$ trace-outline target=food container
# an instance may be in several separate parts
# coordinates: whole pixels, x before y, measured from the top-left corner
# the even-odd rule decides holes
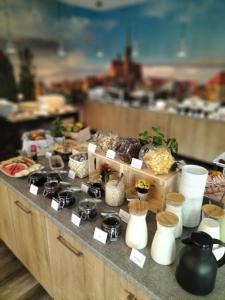
[[[97,215],[97,213],[96,202],[92,199],[87,199],[81,200],[78,207],[78,213],[82,220],[90,220],[94,219]]]
[[[61,176],[56,172],[51,172],[47,174],[47,182],[58,182],[58,184],[61,180]]]
[[[106,153],[108,149],[113,150],[114,150],[115,147],[118,140],[118,136],[111,133],[112,132],[103,131],[99,131],[94,135],[93,139],[96,144],[97,148],[98,151]]]
[[[141,147],[140,141],[138,139],[129,137],[127,138],[120,138],[116,145],[116,149],[115,149],[118,155],[123,161],[127,163],[131,163],[133,157],[134,158],[138,158]]]
[[[112,214],[108,214],[110,215],[105,216],[103,220],[101,228],[106,232],[108,233],[108,237],[110,241],[117,241],[118,237],[120,236],[122,231],[121,224],[121,219],[118,215]]]
[[[70,169],[74,171],[79,178],[83,178],[88,176],[88,154],[86,153],[81,153],[73,155],[72,155],[69,160],[69,164],[68,165]]]
[[[22,151],[28,153],[30,152],[30,146],[32,145],[36,145],[38,149],[39,154],[43,152],[40,151],[47,149],[54,144],[54,140],[49,131],[48,131],[40,129],[38,130],[27,132],[25,132],[22,137]]]
[[[50,157],[49,158],[49,166],[51,170],[60,170],[64,168],[64,163],[61,156],[59,155],[54,155]]]
[[[159,175],[168,174],[171,168],[174,163],[174,159],[172,155],[170,150],[166,147],[162,147],[154,147],[147,152],[146,153],[144,156],[144,161],[147,167],[151,169],[155,175]]]
[[[58,193],[58,200],[60,204],[60,205],[62,208],[65,207],[71,207],[75,202],[75,198],[72,191],[67,190],[63,190]]]
[[[43,196],[50,199],[54,198],[52,197],[57,198],[58,193],[60,189],[60,187],[59,183],[55,181],[50,181],[52,182],[47,181],[44,185],[44,187]]]
[[[125,197],[125,187],[123,181],[120,181],[118,184],[118,180],[111,180],[107,182],[105,189],[105,201],[107,205],[112,206],[119,206],[123,204]]]
[[[38,187],[43,186],[46,181],[46,177],[45,174],[38,172],[33,172],[35,173],[31,173],[28,178],[28,184],[30,185],[32,184]]]
[[[98,199],[102,197],[103,195],[104,197],[104,190],[102,184],[99,182],[89,182],[88,185],[89,186],[88,193],[90,196]]]
[[[74,139],[81,142],[84,142],[90,139],[91,137],[90,128],[88,127],[86,127],[77,132],[64,132],[64,133],[66,137],[71,137],[69,138]]]

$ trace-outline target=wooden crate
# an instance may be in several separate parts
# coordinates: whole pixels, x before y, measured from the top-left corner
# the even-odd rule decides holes
[[[172,191],[176,191],[177,185],[178,173],[171,172],[167,175],[154,175],[151,170],[146,168],[139,170],[132,167],[128,164],[118,159],[113,160],[108,158],[106,158],[104,154],[97,153],[93,153],[89,152],[89,176],[92,177],[92,175],[96,173],[96,170],[98,170],[101,164],[106,162],[115,170],[120,174],[123,173],[124,175],[124,182],[127,190],[134,191],[135,182],[139,179],[146,179],[150,184],[150,190],[148,199],[150,206],[150,210],[155,213],[164,209],[165,205],[165,197],[167,193]],[[95,159],[96,161],[96,169],[95,168]]]

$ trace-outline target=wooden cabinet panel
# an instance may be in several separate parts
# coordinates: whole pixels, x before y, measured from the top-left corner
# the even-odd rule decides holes
[[[147,297],[138,291],[122,277],[117,273],[107,267],[105,267],[104,276],[105,274],[105,300],[149,300],[151,299]]]
[[[15,253],[16,253],[15,233],[12,220],[11,209],[9,198],[8,190],[7,186],[3,184],[4,183],[0,181],[0,237],[11,250]]]
[[[102,300],[106,299],[105,296],[104,286],[105,282],[104,269],[104,263],[88,251],[84,250],[84,263],[85,277],[85,281],[86,299],[91,300]]]
[[[16,239],[17,252],[16,254],[21,261],[36,278],[48,292],[51,296],[52,292],[52,287],[48,248],[46,228],[45,218],[38,211],[34,209],[24,200],[15,193],[11,191],[9,193],[9,197],[11,201],[12,210],[12,214]]]
[[[50,259],[52,272],[53,290],[53,295],[54,299],[59,300],[89,300],[86,296],[85,283],[84,261],[84,257],[83,248],[76,242],[56,227],[52,222],[48,220],[47,223],[47,228],[49,245],[50,253]]]

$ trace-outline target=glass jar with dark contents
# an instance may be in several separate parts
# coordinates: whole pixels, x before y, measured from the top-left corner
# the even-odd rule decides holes
[[[49,182],[47,181],[44,185],[44,187],[43,196],[47,198],[52,199],[53,197],[56,198],[60,189],[60,186],[58,182],[54,181]]]
[[[97,213],[96,202],[92,199],[83,199],[85,200],[81,200],[78,207],[78,213],[82,220],[90,220],[94,219],[97,215]]]
[[[46,181],[46,177],[45,174],[38,172],[33,172],[35,173],[31,173],[28,178],[28,184],[30,185],[32,184],[38,187],[43,186]]]
[[[63,190],[58,193],[58,200],[62,205],[64,207],[68,207],[72,206],[75,202],[75,198],[72,191],[67,190]]]
[[[110,215],[106,215],[103,220],[102,226],[101,226],[104,231],[108,233],[108,237],[110,241],[116,241],[121,234],[122,230],[121,225],[121,219],[118,215],[114,214],[108,214]]]
[[[61,180],[61,176],[56,172],[51,172],[47,174],[47,182],[58,182],[58,184]]]

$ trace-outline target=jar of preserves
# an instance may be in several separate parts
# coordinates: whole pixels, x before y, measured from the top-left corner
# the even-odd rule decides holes
[[[51,199],[54,198],[52,197],[57,198],[58,193],[60,189],[60,187],[59,183],[55,181],[50,181],[52,182],[46,182],[44,185],[44,187],[43,196],[47,198]]]

